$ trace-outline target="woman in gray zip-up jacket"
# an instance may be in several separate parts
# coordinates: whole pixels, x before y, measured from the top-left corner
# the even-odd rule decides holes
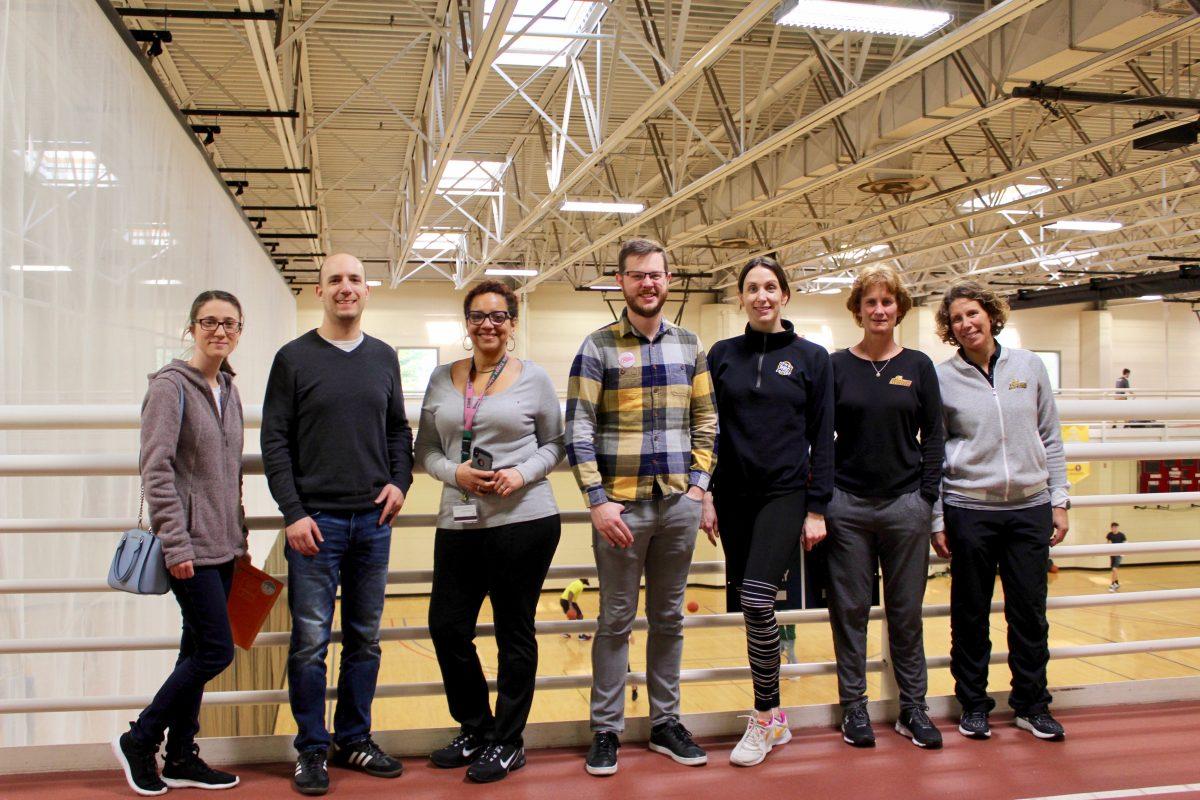
[[[242,328],[242,310],[237,298],[226,292],[214,290],[201,293],[192,304],[185,335],[191,335],[196,343],[190,360],[175,359],[151,376],[142,410],[140,470],[152,527],[161,544],[172,591],[180,606],[183,628],[179,655],[173,671],[135,722],[111,744],[131,788],[140,795],[159,795],[171,788],[225,789],[238,784],[238,777],[209,768],[198,754],[199,711],[205,684],[223,671],[233,660],[234,650],[227,608],[235,559],[246,555],[246,533],[241,499],[242,407],[227,358],[237,346]],[[155,757],[166,733],[166,760],[160,777]]]
[[[1048,373],[1040,358],[1027,350],[1001,347],[995,338],[1007,321],[1008,305],[991,290],[971,281],[959,281],[946,291],[936,317],[942,341],[960,346],[958,353],[937,366],[946,430],[946,446],[941,499],[935,508],[933,542],[936,552],[951,559],[951,668],[962,713],[959,730],[965,737],[983,739],[990,737],[988,714],[996,703],[986,694],[990,651],[989,618],[997,568],[1004,592],[1012,686],[1009,702],[1016,713],[1015,724],[1042,739],[1062,740],[1064,729],[1050,714],[1046,670],[1049,657],[1046,606],[1049,548],[1059,543],[1067,532],[1069,503],[1064,450]]]

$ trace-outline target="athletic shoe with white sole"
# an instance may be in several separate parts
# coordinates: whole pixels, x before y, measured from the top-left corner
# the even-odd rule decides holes
[[[732,750],[729,758],[731,763],[738,766],[749,767],[761,763],[773,748],[774,731],[770,722],[765,724],[759,721],[755,715],[751,714],[746,717],[748,721],[746,730],[738,744]]]
[[[958,730],[965,737],[975,739],[988,739],[991,735],[990,726],[987,712],[979,711],[965,712],[961,715]]]
[[[461,731],[458,735],[447,745],[431,753],[429,758],[434,765],[443,768],[455,768],[469,765],[477,759],[487,744],[482,737],[472,732]]]
[[[618,768],[618,750],[620,745],[617,733],[609,731],[595,732],[586,760],[586,771],[590,774],[596,776],[608,776],[616,773]]]
[[[121,766],[128,784],[135,793],[144,796],[153,796],[165,794],[168,790],[167,786],[160,778],[156,761],[157,747],[152,748],[139,745],[133,739],[131,733],[127,731],[111,742],[113,752]]]
[[[1023,715],[1018,714],[1013,721],[1016,727],[1029,731],[1037,738],[1050,741],[1063,741],[1065,737],[1065,731],[1062,725],[1058,722],[1047,712],[1043,712]]]
[[[771,742],[773,746],[779,746],[785,744],[791,740],[792,736],[785,711],[779,711],[777,715],[773,715],[771,723],[772,735]]]
[[[914,745],[928,749],[940,749],[943,744],[941,733],[933,724],[924,709],[917,707],[903,709],[895,725],[895,731],[911,739]]]
[[[853,746],[863,748],[874,747],[876,742],[870,718],[864,703],[860,703],[846,708],[843,712],[843,719],[841,727],[844,741]]]
[[[494,782],[507,777],[509,773],[522,768],[526,762],[524,750],[522,746],[509,744],[491,743],[486,746],[480,756],[466,770],[467,779],[480,783]]]
[[[707,753],[694,742],[690,733],[677,719],[667,719],[669,720],[652,727],[648,747],[653,751],[666,755],[678,763],[689,766],[699,766],[707,764]]]
[[[162,771],[162,781],[170,788],[198,788],[212,790],[229,789],[238,785],[240,779],[232,774],[213,769],[200,758],[198,745],[193,744],[186,753],[179,758],[168,758]]]
[[[404,770],[401,762],[382,751],[370,737],[343,747],[337,747],[330,761],[333,765],[363,772],[374,777],[393,778],[400,776]]]

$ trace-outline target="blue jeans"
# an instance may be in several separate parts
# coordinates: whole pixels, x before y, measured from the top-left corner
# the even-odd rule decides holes
[[[379,510],[345,516],[318,511],[312,514],[324,539],[316,556],[305,556],[287,546],[289,606],[292,616],[292,630],[288,661],[289,700],[299,730],[293,744],[298,752],[316,748],[328,748],[332,739],[324,721],[327,677],[326,661],[339,578],[342,586],[341,626],[343,638],[334,722],[337,745],[346,746],[370,737],[371,709],[380,663],[379,630],[386,590],[391,532],[390,525],[378,525]]]

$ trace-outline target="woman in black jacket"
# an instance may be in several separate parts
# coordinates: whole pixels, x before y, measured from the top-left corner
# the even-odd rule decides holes
[[[719,412],[718,458],[710,492],[706,494],[701,526],[714,544],[719,537],[726,555],[726,584],[736,588],[745,623],[756,705],[743,738],[731,753],[730,762],[744,767],[760,763],[773,747],[792,738],[779,702],[779,629],[774,610],[776,595],[800,544],[809,550],[825,537],[824,511],[832,490],[833,444],[833,385],[829,355],[823,348],[798,336],[780,313],[791,297],[785,272],[773,259],[756,257],[743,268],[738,279],[739,299],[749,319],[744,335],[715,343],[708,357]]]

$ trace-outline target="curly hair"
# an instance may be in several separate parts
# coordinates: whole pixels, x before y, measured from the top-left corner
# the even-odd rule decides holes
[[[866,267],[859,271],[854,280],[846,305],[858,325],[862,327],[861,314],[861,304],[864,294],[875,285],[883,285],[896,300],[897,308],[896,325],[901,322],[913,305],[913,300],[896,269],[889,265],[879,264]]]
[[[509,315],[514,321],[518,317],[518,299],[514,291],[504,283],[494,280],[485,280],[469,290],[464,299],[463,308],[465,318],[470,311],[473,300],[477,297],[484,294],[497,294],[505,299]]]
[[[953,334],[950,316],[950,307],[955,300],[964,299],[977,301],[987,314],[991,323],[991,334],[994,338],[1005,328],[1010,308],[1005,299],[992,290],[973,280],[965,279],[954,283],[946,290],[936,314],[936,324],[939,337],[947,344],[960,346]]]

